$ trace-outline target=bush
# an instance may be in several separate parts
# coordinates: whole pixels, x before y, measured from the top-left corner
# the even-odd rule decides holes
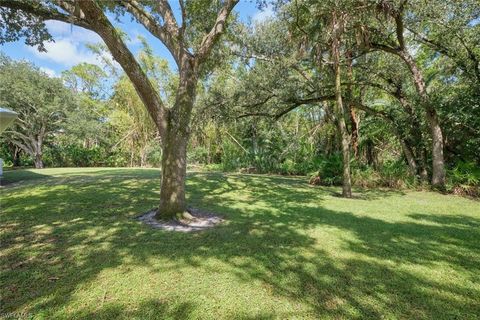
[[[118,162],[112,162],[110,158],[111,156],[105,149],[97,146],[86,148],[80,145],[74,144],[70,144],[68,145],[51,145],[45,148],[43,159],[46,166],[53,167],[94,167],[114,165]],[[117,158],[117,155],[112,156]]]
[[[197,146],[189,151],[187,156],[189,164],[190,163],[201,164],[199,163],[206,164],[208,161],[208,149],[205,147],[201,146]]]
[[[403,161],[399,160],[397,161],[388,161],[381,165],[379,169],[377,170],[370,166],[362,166],[355,163],[352,166],[352,183],[353,185],[365,188],[383,187],[394,188],[403,188],[415,186],[415,178],[410,174],[408,166]]]
[[[244,150],[238,149],[240,148],[229,140],[224,140],[222,146],[222,153],[221,162],[223,171],[233,171],[243,167],[248,166],[248,155],[245,154]]]
[[[108,155],[104,160],[103,165],[109,167],[125,167],[129,163],[129,159],[127,158],[122,154],[118,152]]]
[[[328,157],[323,157],[315,159],[313,162],[318,169],[318,171],[313,174],[311,178],[311,181],[315,180],[314,177],[319,177],[320,184],[325,185],[339,185],[342,183],[343,169],[342,156],[339,154],[335,154]]]
[[[408,167],[403,160],[398,160],[396,161],[389,161],[383,164],[380,168],[379,172],[381,177],[381,181],[380,186],[384,187],[395,188],[401,188],[410,187],[415,184],[415,178],[411,174]]]
[[[457,185],[464,184],[468,185],[475,186],[480,184],[480,168],[473,162],[458,162],[454,167],[447,172],[448,176],[449,183],[453,185]]]
[[[162,151],[160,144],[159,143],[155,143],[150,145],[149,146],[147,150],[147,164],[153,167],[161,167]]]
[[[480,168],[473,162],[458,162],[454,167],[447,171],[447,183],[446,188],[448,193],[449,192],[460,195],[464,195],[476,197],[480,197]]]
[[[68,163],[74,166],[85,167],[92,167],[99,166],[103,164],[103,158],[102,153],[99,147],[86,148],[76,145],[68,145],[65,150]]]
[[[359,187],[366,188],[379,187],[382,183],[382,178],[380,173],[369,166],[361,168],[352,168],[352,184]]]

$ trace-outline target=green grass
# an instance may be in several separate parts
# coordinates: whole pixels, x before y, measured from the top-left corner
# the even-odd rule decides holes
[[[348,200],[337,197],[338,188],[310,187],[304,179],[269,176],[190,172],[188,179],[189,203],[193,206],[223,214],[228,222],[211,230],[190,234],[155,230],[134,220],[135,216],[155,206],[159,197],[159,171],[152,169],[92,169],[55,169],[11,171],[5,173],[6,186],[1,189],[0,238],[0,278],[1,288],[0,315],[8,317],[15,313],[41,319],[298,319],[380,318],[391,319],[478,319],[480,312],[480,202],[467,199],[428,192],[370,191],[357,190],[358,199]]]

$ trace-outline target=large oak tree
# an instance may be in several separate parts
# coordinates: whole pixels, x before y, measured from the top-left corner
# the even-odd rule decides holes
[[[163,151],[161,191],[158,217],[167,218],[176,217],[186,211],[185,189],[186,167],[186,151],[190,128],[191,115],[194,104],[198,79],[208,66],[207,62],[214,46],[225,29],[230,13],[239,0],[225,0],[197,1],[179,0],[181,21],[177,21],[174,11],[167,0],[135,0],[113,1],[81,0],[45,0],[41,1],[31,0],[0,0],[0,43],[17,40],[24,36],[27,44],[36,46],[43,50],[43,42],[52,39],[43,23],[48,20],[55,20],[70,23],[95,32],[102,38],[113,57],[120,65],[131,81],[155,125],[161,138]],[[177,64],[179,80],[174,104],[169,108],[161,96],[123,40],[121,32],[112,23],[107,15],[108,11],[116,15],[127,15],[132,17],[165,45]]]

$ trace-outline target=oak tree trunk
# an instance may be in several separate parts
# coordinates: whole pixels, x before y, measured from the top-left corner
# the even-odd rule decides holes
[[[191,114],[196,94],[196,87],[198,76],[193,64],[191,57],[185,56],[182,60],[182,64],[180,70],[180,78],[174,106],[169,110],[167,122],[167,128],[162,140],[162,161],[161,166],[162,172],[160,198],[160,202],[156,219],[175,219],[180,217],[186,212],[187,208],[185,193],[185,186],[187,162],[187,148],[190,130],[190,122]]]
[[[166,219],[176,218],[180,214],[186,211],[187,207],[186,203],[185,194],[186,164],[186,150],[188,141],[188,137],[177,134],[170,127],[163,142],[163,150],[161,166],[162,174],[161,182],[160,203],[157,218]]]
[[[44,167],[43,161],[42,158],[42,154],[37,153],[36,155],[35,153],[34,164],[36,169],[43,169]]]
[[[43,141],[44,132],[42,129],[42,132],[36,136],[37,139],[33,145],[32,149],[34,153],[34,161],[35,167],[36,169],[40,169],[44,168],[43,159],[43,151],[42,153]]]

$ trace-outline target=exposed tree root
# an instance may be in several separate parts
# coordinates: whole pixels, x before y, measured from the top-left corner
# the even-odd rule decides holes
[[[156,218],[158,211],[157,207],[137,217],[136,219],[155,228],[166,230],[184,232],[188,232],[204,230],[212,227],[224,221],[220,216],[214,214],[191,208],[184,212],[177,214],[174,218],[162,220]]]

